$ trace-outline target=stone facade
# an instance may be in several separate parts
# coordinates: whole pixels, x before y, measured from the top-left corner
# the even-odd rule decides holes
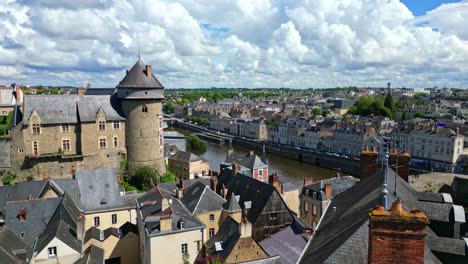
[[[162,115],[162,105],[161,101],[153,100],[123,100],[122,105],[122,109],[127,118],[126,137],[129,166],[136,168],[147,165],[154,167],[162,175],[165,171],[165,163],[163,149],[164,143],[163,138]]]

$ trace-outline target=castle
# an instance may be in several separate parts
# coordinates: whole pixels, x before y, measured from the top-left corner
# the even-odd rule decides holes
[[[103,168],[121,168],[124,160],[128,161],[129,168],[133,169],[147,165],[154,167],[162,175],[165,171],[165,164],[163,152],[163,130],[162,101],[164,97],[164,87],[153,74],[151,65],[145,65],[142,60],[138,59],[134,66],[126,72],[126,76],[122,79],[115,89],[108,94],[96,93],[85,93],[80,88],[77,95],[30,95],[26,96],[15,127],[12,129],[11,154],[11,167],[19,172],[32,172],[43,177],[71,177],[75,170]]]

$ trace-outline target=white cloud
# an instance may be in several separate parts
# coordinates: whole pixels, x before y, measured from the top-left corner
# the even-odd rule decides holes
[[[114,87],[123,76],[124,69],[132,67],[140,48],[143,61],[152,64],[157,75],[167,87],[254,86],[329,87],[346,85],[381,86],[388,81],[401,86],[468,86],[468,30],[465,26],[468,21],[468,1],[442,5],[421,17],[415,17],[404,4],[397,0],[237,0],[233,1],[215,0],[122,0],[116,1],[6,0],[0,3],[0,82],[14,82],[80,85],[89,80],[96,86]]]

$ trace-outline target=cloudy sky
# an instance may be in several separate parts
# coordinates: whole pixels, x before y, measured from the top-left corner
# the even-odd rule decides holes
[[[95,87],[114,87],[137,59],[139,46],[144,63],[153,64],[153,70],[165,87],[291,87],[296,88],[350,86],[385,86],[388,81],[395,86],[418,87],[468,87],[468,1],[430,0],[227,0],[79,0],[0,0],[0,83],[18,82],[23,84],[64,85],[82,86],[89,82]]]

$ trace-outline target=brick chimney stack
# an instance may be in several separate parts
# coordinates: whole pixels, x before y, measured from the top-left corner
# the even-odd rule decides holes
[[[304,187],[306,185],[312,184],[313,182],[313,180],[311,179],[305,179],[304,177],[303,182]]]
[[[410,172],[410,163],[411,155],[405,150],[401,150],[403,151],[399,154],[397,153],[397,149],[395,147],[392,152],[389,156],[389,165],[394,171],[398,173],[398,175],[406,181],[408,182],[408,180]],[[398,157],[398,168],[396,167],[397,165],[397,155]]]
[[[239,229],[240,237],[243,238],[251,237],[252,235],[252,224],[246,219],[248,218],[244,218],[241,222],[239,226]]]
[[[183,197],[183,192],[186,186],[185,187],[185,183],[183,179],[180,179],[179,182],[179,187],[177,189],[177,198],[179,198],[179,199]]]
[[[370,212],[369,229],[369,243],[368,264],[400,263],[423,264],[424,262],[426,227],[430,222],[425,214],[418,210],[414,209],[410,212],[404,210],[401,201],[397,201],[392,204],[391,210],[387,210],[382,206],[379,205]]]
[[[161,232],[171,230],[172,228],[172,219],[170,214],[165,214],[160,217],[160,230]]]
[[[329,183],[325,183],[324,188],[326,199],[331,199],[332,195],[332,184],[328,182]]]
[[[146,74],[148,78],[151,78],[152,76],[152,69],[151,65],[146,65]]]
[[[360,175],[361,179],[363,179],[367,177],[369,177],[376,173],[378,167],[377,164],[378,153],[376,152],[374,146],[370,152],[368,146],[366,146],[364,150],[360,153]]]

